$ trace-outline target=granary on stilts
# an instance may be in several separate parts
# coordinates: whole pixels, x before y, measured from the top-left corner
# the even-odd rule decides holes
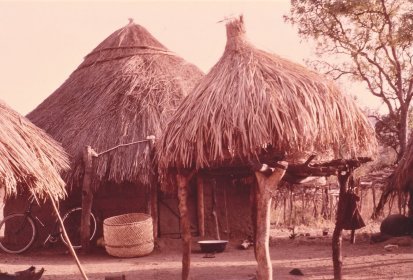
[[[181,101],[204,74],[199,69],[169,50],[157,40],[143,27],[130,20],[129,24],[113,33],[95,48],[61,86],[28,115],[29,119],[61,143],[71,157],[71,170],[64,175],[69,191],[69,197],[65,204],[69,206],[79,205],[83,186],[83,209],[92,208],[101,220],[107,217],[133,212],[151,213],[154,219],[154,233],[157,234],[157,178],[153,160],[153,140],[157,140],[163,132],[165,125]]]
[[[292,177],[297,174],[301,176],[339,174],[342,178],[344,192],[352,169],[357,167],[364,159],[348,161],[342,159],[319,166],[300,162],[312,154],[333,155],[335,151],[339,151],[343,157],[353,158],[362,154],[371,155],[376,144],[373,130],[368,121],[352,100],[343,95],[331,81],[297,64],[256,48],[246,40],[243,17],[227,22],[227,42],[224,53],[216,64],[179,106],[157,146],[159,172],[165,182],[176,181],[175,186],[168,184],[163,185],[164,189],[178,192],[180,203],[181,226],[183,231],[183,257],[182,279],[188,279],[189,275],[191,245],[190,226],[186,204],[190,182],[212,176],[243,177],[252,176],[256,184],[252,188],[252,210],[256,257],[258,264],[258,279],[272,279],[272,270],[268,252],[269,236],[269,204],[271,200],[271,193],[276,191],[278,183],[286,172]],[[335,236],[338,246],[332,247],[338,263],[341,229],[340,223],[335,232]]]

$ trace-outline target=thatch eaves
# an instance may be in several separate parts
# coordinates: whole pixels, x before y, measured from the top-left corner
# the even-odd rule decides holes
[[[55,200],[63,198],[66,194],[64,182],[60,176],[60,172],[69,168],[68,157],[61,145],[54,140],[42,130],[34,125],[28,120],[9,107],[0,100],[0,188],[5,188],[6,197],[17,194],[20,188],[27,189],[38,198],[48,197],[49,192]]]
[[[160,171],[172,168],[193,168],[197,169],[221,166],[229,161],[246,161],[259,159],[264,148],[270,146],[277,151],[286,153],[287,159],[292,159],[295,155],[303,152],[322,153],[333,150],[346,151],[350,156],[370,154],[375,149],[376,143],[374,132],[369,122],[352,100],[342,94],[333,83],[324,77],[297,64],[270,53],[257,49],[246,39],[242,17],[227,23],[227,42],[224,54],[216,64],[180,106],[167,128],[158,146]]]
[[[66,176],[69,186],[78,185],[83,175],[83,166],[80,155],[85,145],[90,145],[97,153],[115,146],[145,139],[149,134],[159,138],[176,107],[203,75],[197,67],[185,61],[159,43],[145,28],[131,22],[126,26],[114,32],[89,54],[85,58],[83,62],[57,90],[27,116],[33,122],[58,140],[73,158],[72,171]],[[128,182],[145,185],[150,183],[153,171],[150,154],[151,150],[149,143],[142,143],[114,150],[94,160],[95,187],[99,184],[109,181],[117,183]]]

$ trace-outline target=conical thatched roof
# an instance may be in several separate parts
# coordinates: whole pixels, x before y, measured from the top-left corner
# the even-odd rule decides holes
[[[83,166],[78,158],[85,145],[89,145],[98,153],[117,145],[141,140],[150,135],[160,136],[166,123],[177,106],[203,74],[196,66],[188,63],[167,49],[152,36],[145,28],[131,22],[128,25],[114,32],[85,57],[84,61],[56,91],[27,116],[32,121],[62,143],[63,147],[75,158],[71,173],[67,175],[67,183],[76,186],[83,175]],[[149,143],[142,143],[114,150],[94,160],[95,176],[94,186],[107,181],[118,183],[127,181],[139,184],[149,184],[152,171],[151,166]]]
[[[6,192],[6,196],[16,194],[19,188],[28,188],[35,195],[40,198],[46,196],[48,192],[56,199],[63,198],[66,193],[64,181],[60,177],[60,171],[68,169],[68,158],[62,147],[43,131],[19,114],[0,101],[0,188],[5,188]]]
[[[270,145],[277,151],[286,153],[287,159],[301,152],[324,152],[333,148],[353,154],[373,151],[376,143],[373,129],[365,117],[352,100],[341,94],[334,84],[325,78],[297,64],[270,53],[257,49],[247,41],[242,17],[227,23],[227,42],[224,54],[217,63],[179,107],[159,144],[159,161],[160,169],[177,168],[203,168],[220,166],[223,162],[228,163],[228,159],[239,160],[249,160],[258,158],[264,147]]]

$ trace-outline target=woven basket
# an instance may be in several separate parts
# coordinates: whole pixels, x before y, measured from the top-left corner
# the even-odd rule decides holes
[[[104,220],[103,229],[106,252],[110,255],[118,257],[135,257],[147,255],[153,251],[154,246],[152,217],[149,215],[141,213],[131,213],[127,214],[111,217]]]

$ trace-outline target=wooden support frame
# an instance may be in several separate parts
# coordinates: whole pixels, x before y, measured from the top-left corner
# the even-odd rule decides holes
[[[272,280],[272,265],[269,252],[269,241],[270,219],[270,214],[271,202],[273,194],[276,190],[278,185],[285,173],[288,165],[288,162],[280,162],[273,170],[269,177],[260,171],[256,171],[255,174],[257,181],[256,193],[255,197],[256,201],[256,220],[252,222],[255,224],[256,230],[254,242],[255,248],[255,255],[257,262],[257,280]]]

